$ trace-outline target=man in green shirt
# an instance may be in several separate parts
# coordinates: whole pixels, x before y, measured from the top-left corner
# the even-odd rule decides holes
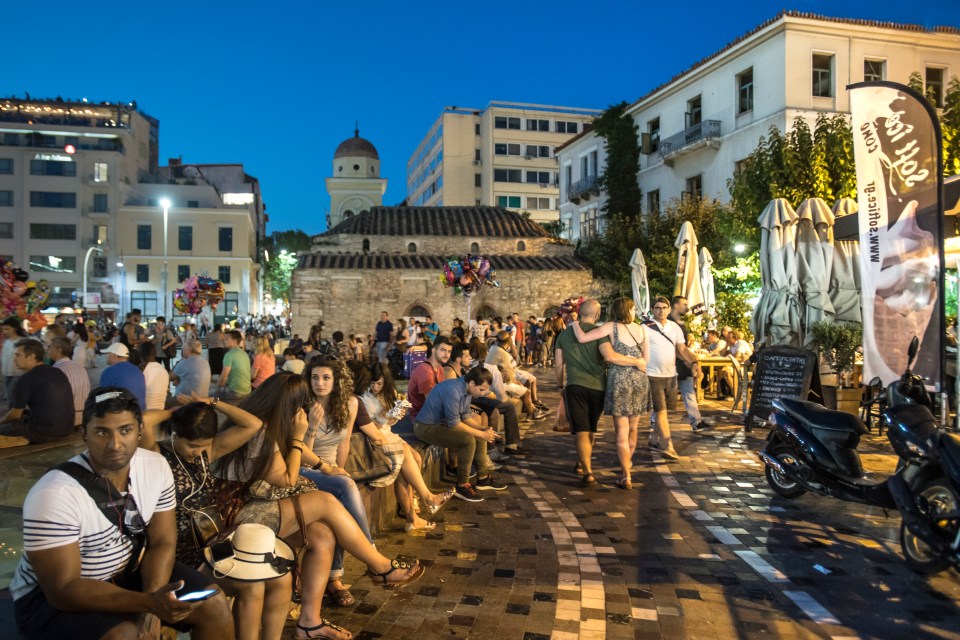
[[[224,334],[223,340],[227,351],[223,359],[223,368],[218,380],[218,396],[226,400],[239,400],[251,393],[251,367],[250,358],[242,348],[243,342],[243,336],[239,330],[233,330]]]
[[[606,378],[605,362],[626,366],[635,366],[643,361],[619,354],[613,350],[609,337],[581,344],[577,339],[572,327],[568,327],[556,338],[555,370],[558,384],[562,389],[562,396],[571,430],[576,438],[576,446],[579,460],[574,472],[581,473],[584,486],[595,484],[596,480],[592,473],[592,451],[595,441],[598,422],[603,410]],[[594,328],[601,312],[601,305],[596,300],[590,299],[582,303],[579,310],[580,326],[585,333]]]

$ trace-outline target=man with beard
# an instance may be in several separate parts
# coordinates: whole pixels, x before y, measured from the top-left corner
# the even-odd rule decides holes
[[[417,365],[411,373],[407,388],[407,398],[411,406],[402,420],[395,424],[392,430],[408,440],[413,439],[413,427],[417,415],[423,407],[427,396],[434,387],[444,380],[444,367],[449,362],[452,351],[452,343],[444,336],[439,336],[434,344],[427,347],[427,359]]]

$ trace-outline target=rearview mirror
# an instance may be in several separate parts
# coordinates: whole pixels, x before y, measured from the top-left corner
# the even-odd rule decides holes
[[[911,340],[908,350],[908,369],[912,366],[915,359],[918,353],[919,347],[920,342],[918,337],[914,336]]]

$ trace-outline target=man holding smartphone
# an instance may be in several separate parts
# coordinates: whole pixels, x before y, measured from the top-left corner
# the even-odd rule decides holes
[[[160,622],[181,630],[192,630],[191,637],[197,640],[233,639],[234,627],[227,600],[221,593],[202,601],[181,602],[174,592],[186,594],[213,588],[209,578],[174,560],[176,540],[175,493],[171,470],[162,455],[138,448],[143,427],[138,400],[126,390],[116,387],[95,389],[85,403],[82,431],[88,450],[42,476],[27,495],[23,509],[24,552],[9,588],[14,600],[16,623],[21,634],[30,640],[63,639],[98,640],[102,638],[159,638]]]

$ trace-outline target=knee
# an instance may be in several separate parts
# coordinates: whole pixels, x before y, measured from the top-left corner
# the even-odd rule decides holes
[[[336,539],[331,529],[325,524],[319,522],[315,522],[307,526],[307,535],[310,546],[327,547],[333,547],[336,543]]]
[[[109,630],[106,634],[101,637],[101,640],[138,640],[138,629],[136,624],[132,622],[124,622]]]
[[[204,602],[202,606],[194,613],[199,614],[194,624],[205,624],[221,628],[223,624],[232,626],[233,622],[229,603],[225,595],[222,592]],[[259,592],[261,598],[264,592],[261,584],[261,588]]]

